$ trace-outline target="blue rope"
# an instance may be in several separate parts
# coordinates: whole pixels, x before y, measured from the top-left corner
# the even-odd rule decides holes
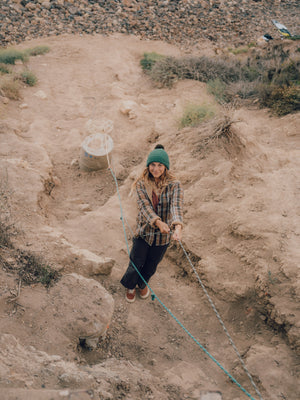
[[[199,276],[193,264],[192,263],[190,258],[183,246],[181,241],[179,241],[181,247],[186,257],[189,262],[191,267],[199,282],[204,292],[207,297],[209,302],[215,313],[229,340],[229,341],[237,355],[242,365],[245,372],[249,378],[252,385],[260,399],[261,400],[263,400],[261,395],[257,387],[254,382],[252,377],[246,366],[229,333],[224,323],[221,318],[221,317],[214,304]]]
[[[211,355],[208,351],[185,327],[164,303],[159,299],[143,277],[140,272],[131,260],[131,263],[142,280],[147,286],[151,292],[151,296],[152,300],[157,299],[160,304],[170,315],[177,323],[188,335],[204,352],[211,360],[217,364],[217,365],[230,379],[233,382],[252,400],[255,400],[231,374]],[[119,201],[121,215],[121,219],[127,248],[128,255],[130,256],[130,250],[127,237],[126,232],[124,221],[123,211],[122,207],[121,198],[119,191],[118,183],[115,175],[110,166],[109,169],[111,173],[115,182]]]

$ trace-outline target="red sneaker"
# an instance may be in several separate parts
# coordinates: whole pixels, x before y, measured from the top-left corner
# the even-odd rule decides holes
[[[127,301],[131,303],[135,301],[136,297],[136,289],[127,289],[125,297]]]
[[[145,286],[145,288],[141,289],[139,289],[139,295],[141,299],[145,299],[150,295],[150,291],[148,287],[149,286]]]

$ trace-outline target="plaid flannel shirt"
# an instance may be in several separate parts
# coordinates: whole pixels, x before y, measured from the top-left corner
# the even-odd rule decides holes
[[[156,221],[159,219],[166,223],[172,230],[173,225],[183,224],[183,189],[178,181],[173,181],[164,186],[159,197],[159,202],[157,208],[157,214],[154,210],[152,200],[152,186],[141,180],[136,185],[138,210],[136,235],[142,238],[150,245],[162,246],[170,243],[171,233],[163,234],[160,231],[155,225]]]

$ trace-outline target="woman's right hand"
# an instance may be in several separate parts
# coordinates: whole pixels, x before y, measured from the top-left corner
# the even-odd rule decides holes
[[[156,225],[159,229],[162,234],[164,233],[165,234],[170,232],[170,229],[168,225],[164,222],[160,220],[157,220],[156,223]]]

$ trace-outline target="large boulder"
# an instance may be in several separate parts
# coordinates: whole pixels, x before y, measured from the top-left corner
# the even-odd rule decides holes
[[[114,307],[114,301],[111,295],[96,280],[84,278],[83,276],[73,273],[65,275],[55,287],[50,291],[52,302],[56,308],[58,313],[65,317],[60,322],[61,324],[60,329],[66,336],[72,340],[85,340],[87,345],[91,347],[95,347],[99,339],[105,336],[110,323]]]
[[[108,328],[112,317],[114,306],[114,301],[112,297],[103,287],[100,283],[93,279],[89,279],[75,273],[63,275],[61,280],[47,291],[39,286],[22,288],[19,301],[20,305],[26,310],[23,316],[24,325],[34,329],[37,325],[39,328],[38,332],[48,345],[42,347],[52,353],[59,354],[59,348],[63,347],[67,348],[71,345],[75,346],[81,343],[91,348],[95,348],[101,338],[105,337]]]

